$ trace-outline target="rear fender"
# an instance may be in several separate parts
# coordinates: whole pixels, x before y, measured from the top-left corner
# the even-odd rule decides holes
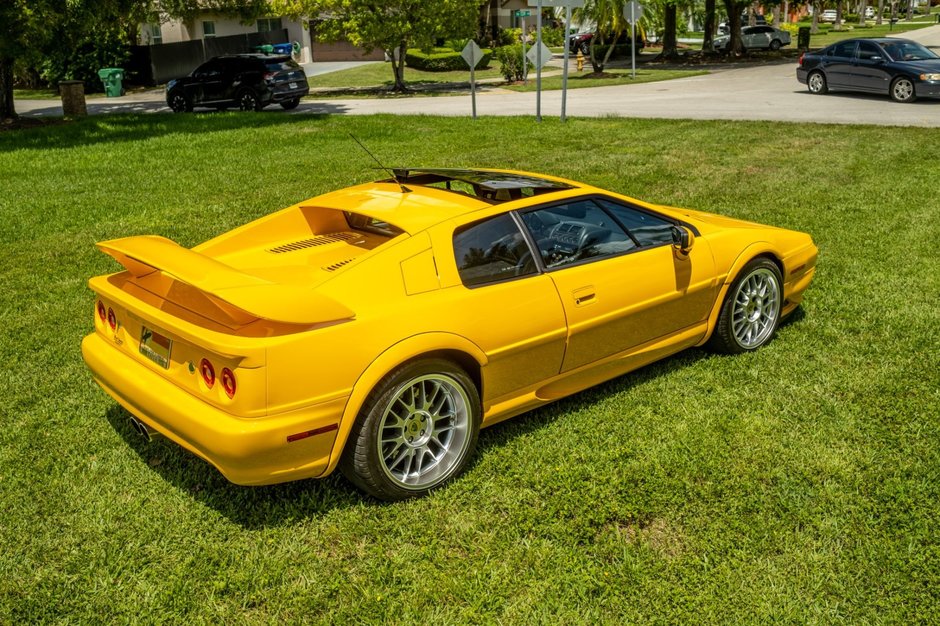
[[[371,391],[377,386],[384,377],[397,367],[404,363],[438,351],[457,351],[468,355],[483,368],[488,361],[486,354],[474,343],[462,336],[443,332],[431,332],[413,336],[394,344],[373,361],[357,380],[348,399],[341,419],[328,466],[321,476],[326,476],[334,470],[341,456],[351,429],[362,407]]]

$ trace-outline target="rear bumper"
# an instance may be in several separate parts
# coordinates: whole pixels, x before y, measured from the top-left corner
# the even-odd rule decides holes
[[[278,103],[301,98],[309,94],[309,87],[305,82],[301,86],[295,89],[276,89],[272,90],[272,102]]]
[[[106,392],[151,429],[173,441],[212,464],[231,482],[243,485],[262,485],[321,476],[327,467],[346,401],[345,397],[292,411],[265,417],[245,418],[234,416],[210,405],[152,372],[111,345],[100,334],[94,333],[85,337],[82,343],[82,355],[95,380]],[[321,429],[323,432],[291,442],[286,441],[288,436]]]

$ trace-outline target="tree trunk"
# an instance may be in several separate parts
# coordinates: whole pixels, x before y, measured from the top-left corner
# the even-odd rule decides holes
[[[748,12],[748,26],[756,26],[757,22],[756,18],[757,12],[757,8],[756,3],[752,3],[749,7]]]
[[[589,46],[589,59],[592,66],[593,73],[602,73],[604,68],[604,63],[598,63],[596,55],[596,45],[598,42],[603,43],[602,39],[602,35],[599,29],[594,32],[594,35],[591,39]],[[605,55],[605,59],[609,57],[609,55]]]
[[[779,28],[781,23],[781,9],[780,5],[774,5],[772,15],[773,13],[773,23],[774,27]]]
[[[784,14],[782,18],[785,23],[790,23],[790,17],[789,4],[788,0],[784,0],[782,13]]]
[[[858,22],[860,26],[864,26],[866,22],[865,16],[865,12],[867,7],[867,0],[862,0],[859,6],[859,20]]]
[[[662,58],[670,59],[678,57],[677,38],[677,8],[676,4],[666,4],[664,8],[663,37],[663,49],[661,55]]]
[[[884,0],[878,0],[878,6],[875,21],[876,25],[882,25],[883,18]]]
[[[743,52],[743,47],[741,37],[741,15],[747,4],[746,2],[736,2],[733,0],[724,0],[725,7],[728,17],[728,23],[730,39],[728,49],[729,54],[739,55]]]
[[[17,118],[14,104],[13,91],[13,59],[7,58],[0,58],[0,122],[5,122]]]
[[[705,0],[705,14],[702,52],[714,52],[713,41],[715,34],[715,9],[716,7],[715,0]]]
[[[907,20],[912,20],[913,18],[913,0],[908,0],[907,5]]]
[[[409,90],[404,80],[404,74],[405,58],[407,46],[407,42],[401,42],[398,47],[394,48],[389,55],[391,59],[391,63],[394,76],[394,85],[393,90],[399,92],[405,92]]]
[[[811,34],[818,34],[819,32],[818,22],[819,10],[820,5],[818,1],[814,1],[812,4],[813,10],[811,25]]]
[[[842,17],[843,9],[843,4],[841,0],[836,3],[836,15],[835,22],[833,28],[834,31],[842,31],[843,21]]]

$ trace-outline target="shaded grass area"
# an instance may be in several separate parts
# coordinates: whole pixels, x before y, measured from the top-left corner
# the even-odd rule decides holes
[[[395,86],[390,63],[378,62],[311,77],[307,80],[312,88],[387,88]],[[470,78],[469,68],[465,71],[427,72],[405,67],[404,78],[409,86],[433,85],[442,83],[469,82]],[[498,64],[494,63],[487,69],[477,69],[475,76],[477,80],[488,78],[497,78],[501,77]]]
[[[331,117],[227,113],[93,117],[69,124],[0,134],[0,238],[4,251],[0,272],[0,386],[5,390],[0,433],[0,622],[135,622],[146,616],[165,622],[620,623],[917,623],[940,614],[940,538],[935,515],[940,492],[940,311],[936,248],[940,202],[933,186],[923,181],[923,164],[940,160],[940,131],[922,129],[608,119],[533,122],[523,118]],[[132,432],[125,412],[94,386],[80,359],[79,341],[92,328],[93,301],[85,280],[117,267],[93,242],[133,234],[158,233],[190,246],[294,201],[382,175],[348,138],[350,131],[388,164],[509,167],[564,175],[659,203],[691,207],[812,232],[821,250],[819,270],[801,311],[768,347],[752,354],[729,358],[692,350],[484,431],[472,466],[463,477],[424,500],[388,505],[364,498],[339,477],[255,489],[230,486],[213,468],[164,440],[147,445]]]
[[[842,40],[857,37],[874,38],[908,32],[935,25],[936,21],[908,22],[898,22],[892,26],[886,17],[883,24],[878,26],[871,22],[872,26],[865,28],[858,28],[857,24],[843,23],[843,30],[837,31],[832,29],[811,35],[811,48],[821,48]],[[810,26],[801,22],[800,26]]]
[[[679,70],[637,69],[635,79],[630,69],[605,69],[603,75],[599,76],[590,71],[589,62],[584,73],[569,72],[567,88],[572,89],[629,84],[635,84],[668,80],[706,74],[705,70]],[[536,90],[536,81],[534,72],[529,74],[529,80],[524,84],[516,84],[504,86],[508,90],[528,92]],[[562,88],[562,76],[555,76],[543,77],[542,82],[542,90],[556,90]]]

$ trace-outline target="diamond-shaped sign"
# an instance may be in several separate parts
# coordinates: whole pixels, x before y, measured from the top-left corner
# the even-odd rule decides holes
[[[540,47],[534,46],[529,50],[526,56],[536,69],[544,67],[552,58],[552,53],[543,41]]]
[[[482,59],[482,50],[474,40],[470,40],[462,50],[461,55],[471,69],[475,68]]]
[[[627,22],[632,23],[638,22],[643,16],[643,6],[635,0],[630,0],[632,1],[625,4],[623,10],[623,16]]]

